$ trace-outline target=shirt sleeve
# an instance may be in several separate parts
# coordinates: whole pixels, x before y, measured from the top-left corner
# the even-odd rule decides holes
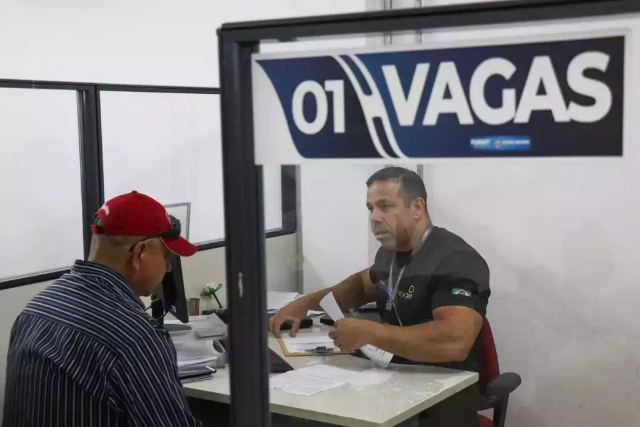
[[[374,269],[374,266],[371,266],[369,270],[369,277],[371,281],[374,285],[377,283],[377,275]]]
[[[490,275],[488,266],[482,257],[474,252],[459,251],[450,255],[441,262],[434,271],[432,279],[435,280],[436,286],[432,300],[432,310],[445,306],[465,306],[478,312],[481,316],[485,316],[490,293],[489,280]]]
[[[182,385],[178,378],[175,352],[169,338],[159,336],[162,332],[156,331],[157,336],[152,337],[146,342],[139,343],[129,351],[113,366],[112,373],[113,389],[130,426],[143,427],[201,427],[201,423],[191,414]]]

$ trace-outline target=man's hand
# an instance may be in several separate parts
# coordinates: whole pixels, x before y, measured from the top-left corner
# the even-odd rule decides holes
[[[341,319],[336,322],[336,327],[335,331],[330,332],[329,336],[334,340],[334,344],[343,351],[353,351],[362,347],[370,342],[378,324],[367,320],[350,318]]]
[[[280,337],[280,328],[283,323],[288,320],[292,321],[292,326],[290,334],[293,338],[297,334],[301,320],[306,316],[309,309],[309,304],[304,296],[295,300],[281,309],[273,316],[269,319],[269,329],[276,337]]]

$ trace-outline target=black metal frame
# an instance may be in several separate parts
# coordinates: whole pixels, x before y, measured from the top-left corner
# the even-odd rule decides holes
[[[161,93],[208,94],[220,95],[222,91],[218,88],[158,86],[107,84],[44,81],[10,80],[0,80],[0,88],[5,88],[76,91],[79,131],[79,145],[80,153],[84,257],[88,257],[92,233],[90,227],[95,213],[104,202],[104,187],[100,100],[100,92],[107,91]],[[266,238],[276,237],[294,233],[297,229],[295,210],[297,194],[296,196],[295,180],[292,187],[290,179],[295,177],[294,167],[282,166],[282,227],[266,232]],[[0,290],[42,282],[56,279],[69,270],[65,268],[8,278],[0,281]],[[197,244],[198,251],[224,247],[228,239],[221,239],[216,241]]]
[[[226,235],[230,243],[227,247],[227,282],[231,290],[228,294],[228,306],[233,308],[230,327],[231,407],[232,425],[240,427],[269,426],[269,403],[266,343],[267,333],[265,312],[264,241],[261,227],[254,225],[262,216],[260,182],[260,167],[254,164],[254,150],[250,58],[259,43],[267,41],[292,41],[304,38],[359,34],[385,33],[536,21],[546,21],[640,12],[640,0],[520,0],[504,2],[472,4],[415,9],[407,9],[290,19],[224,24],[219,30],[220,73],[222,81],[223,153],[225,176],[225,203]]]

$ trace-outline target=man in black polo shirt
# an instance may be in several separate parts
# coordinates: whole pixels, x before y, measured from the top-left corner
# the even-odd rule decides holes
[[[415,172],[400,167],[389,167],[376,172],[367,182],[367,206],[371,213],[372,231],[382,246],[378,251],[373,266],[355,274],[331,288],[302,297],[279,311],[270,321],[270,330],[279,336],[281,324],[287,320],[293,320],[292,335],[297,333],[299,322],[309,310],[320,309],[319,301],[331,291],[343,310],[359,307],[375,300],[382,322],[378,323],[356,318],[339,319],[332,335],[337,346],[344,350],[354,350],[369,344],[394,354],[393,363],[422,363],[478,372],[480,365],[479,342],[477,338],[483,323],[489,296],[489,269],[483,258],[461,238],[447,230],[433,225],[428,214],[426,189],[421,179]],[[427,415],[429,426],[477,426],[476,401],[477,390],[473,387],[444,402]]]

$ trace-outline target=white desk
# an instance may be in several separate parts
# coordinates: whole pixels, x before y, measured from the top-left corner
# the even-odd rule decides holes
[[[392,375],[383,382],[366,387],[347,385],[307,397],[295,395],[275,390],[270,390],[270,406],[271,412],[299,418],[352,427],[390,427],[409,420],[418,414],[478,381],[479,374],[425,366],[391,365],[388,370]],[[213,379],[207,381],[185,384],[186,396],[224,403],[230,403],[229,367],[218,370]],[[305,356],[284,358],[295,369],[320,363],[352,370],[366,370],[374,367],[371,361],[348,355],[338,355],[322,357]],[[280,347],[276,339],[270,335],[269,346],[283,357]]]

